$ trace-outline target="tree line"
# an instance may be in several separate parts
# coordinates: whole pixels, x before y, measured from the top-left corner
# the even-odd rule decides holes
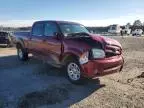
[[[135,20],[133,24],[127,23],[126,25],[120,26],[122,29],[125,29],[126,26],[130,28],[128,29],[132,29],[130,30],[133,31],[136,29],[142,29],[144,32],[144,23],[143,23],[139,20]],[[108,32],[108,29],[111,27],[109,26],[105,27],[88,27],[86,28],[90,31],[96,32],[94,33]]]
[[[131,25],[130,23],[128,23],[125,25],[121,26],[122,29],[126,28],[125,27],[125,26],[129,26],[129,27],[132,31],[136,29],[142,29],[144,32],[144,23],[143,23],[139,20],[138,20],[134,21],[135,22]],[[31,29],[30,25],[29,27],[16,27],[18,28],[10,27],[6,27],[0,26],[0,30],[9,31],[27,31],[31,30]],[[96,33],[107,32],[108,32],[108,30],[110,26],[105,26],[107,27],[85,27],[90,31],[92,31]]]

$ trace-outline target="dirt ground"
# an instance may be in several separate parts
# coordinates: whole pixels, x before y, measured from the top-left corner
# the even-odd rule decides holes
[[[74,85],[69,82],[61,73],[60,75],[60,70],[54,68],[50,66],[32,58],[27,62],[21,62],[17,60],[15,48],[0,48],[0,107],[9,108],[41,108],[56,107],[61,108],[65,107],[78,108],[133,108],[144,108],[144,37],[123,37],[125,38],[117,37],[111,37],[118,40],[122,44],[123,48],[123,53],[125,60],[125,64],[122,72],[102,77],[98,79],[92,80],[83,85]]]

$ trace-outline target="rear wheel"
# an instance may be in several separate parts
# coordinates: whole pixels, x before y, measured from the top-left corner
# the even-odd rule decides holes
[[[75,84],[81,84],[84,80],[83,76],[82,78],[82,73],[81,68],[78,62],[79,61],[73,60],[71,60],[67,62],[65,68],[66,73],[69,80],[71,82]]]
[[[27,49],[25,49],[20,46],[18,46],[17,49],[17,53],[19,60],[23,61],[27,61],[28,59],[28,52],[25,50]]]

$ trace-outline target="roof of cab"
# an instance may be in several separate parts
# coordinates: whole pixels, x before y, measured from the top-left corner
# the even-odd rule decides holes
[[[62,23],[66,23],[75,24],[79,24],[79,23],[68,21],[63,21],[51,20],[44,20],[42,21],[37,21],[34,23],[42,23],[49,22]]]

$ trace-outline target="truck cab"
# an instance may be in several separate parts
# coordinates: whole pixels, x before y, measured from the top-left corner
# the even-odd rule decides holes
[[[44,61],[54,66],[59,68],[63,68],[67,75],[69,80],[73,83],[78,83],[82,81],[83,79],[88,78],[93,78],[99,76],[101,76],[119,71],[121,71],[123,66],[124,60],[123,61],[122,51],[122,47],[120,43],[113,39],[107,38],[102,36],[98,36],[93,34],[90,34],[86,28],[82,25],[77,23],[64,21],[38,21],[33,24],[31,32],[25,32],[15,33],[16,39],[16,45],[18,54],[18,58],[23,61],[29,60],[28,59],[28,54],[30,53],[36,58]]]

